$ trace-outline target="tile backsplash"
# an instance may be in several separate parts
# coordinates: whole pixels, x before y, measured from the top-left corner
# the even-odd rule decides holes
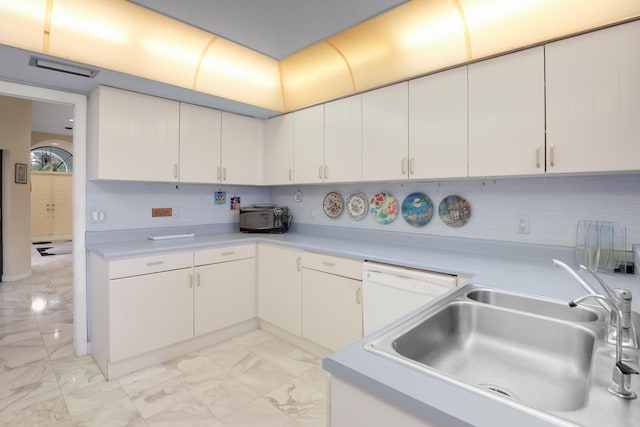
[[[627,228],[627,250],[631,250],[631,244],[640,242],[640,174],[622,174],[618,175],[550,176],[524,178],[470,179],[435,182],[406,182],[335,184],[271,187],[270,202],[288,206],[295,223],[340,226],[357,228],[420,233],[442,236],[451,236],[528,243],[568,246],[575,246],[577,221],[584,219],[613,221]],[[391,193],[399,203],[412,192],[423,192],[432,200],[434,207],[433,217],[426,226],[418,228],[409,225],[400,215],[389,225],[380,225],[369,215],[361,221],[355,221],[344,212],[338,218],[330,218],[323,212],[323,199],[326,194],[333,191],[339,192],[345,200],[352,192],[363,192],[369,200],[380,191]],[[438,205],[448,195],[460,195],[468,201],[471,207],[471,218],[467,224],[459,228],[453,228],[443,224],[438,215]],[[518,233],[519,219],[522,215],[529,218],[529,234]],[[294,194],[299,188],[303,193],[303,200],[299,203],[294,200]]]

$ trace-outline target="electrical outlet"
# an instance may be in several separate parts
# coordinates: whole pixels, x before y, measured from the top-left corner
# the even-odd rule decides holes
[[[531,217],[522,215],[518,217],[517,233],[522,234],[529,234],[530,230],[530,218]]]

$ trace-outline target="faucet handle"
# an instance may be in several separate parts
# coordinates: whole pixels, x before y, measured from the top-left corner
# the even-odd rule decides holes
[[[621,288],[615,288],[613,290],[615,294],[620,300],[627,301],[631,301],[632,299],[632,292],[627,289]]]
[[[639,372],[627,365],[621,361],[617,361],[619,362],[616,362],[616,366],[620,371],[622,374],[627,375],[639,374]]]

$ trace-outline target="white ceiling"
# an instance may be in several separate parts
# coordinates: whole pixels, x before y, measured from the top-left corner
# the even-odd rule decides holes
[[[279,60],[344,30],[376,16],[410,0],[179,0],[127,0],[134,3],[176,19]]]

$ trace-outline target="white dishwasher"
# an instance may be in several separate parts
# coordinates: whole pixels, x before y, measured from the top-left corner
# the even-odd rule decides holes
[[[457,276],[453,275],[413,269],[366,261],[362,265],[363,273],[362,277],[363,297],[363,327],[365,336],[387,325],[456,286],[457,282]]]

